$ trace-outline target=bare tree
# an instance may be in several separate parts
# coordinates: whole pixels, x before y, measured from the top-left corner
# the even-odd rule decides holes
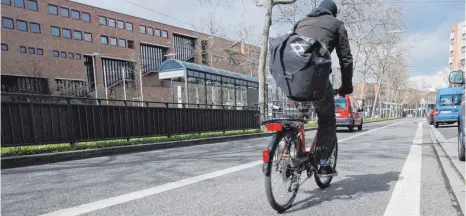
[[[141,56],[136,54],[134,50],[125,58],[129,60],[128,61],[132,62],[132,67],[124,69],[129,71],[130,74],[134,74],[134,84],[129,86],[132,90],[129,95],[134,98],[129,98],[132,100],[137,98],[141,101],[145,100],[144,99],[143,92],[143,76],[147,74],[152,70],[155,70],[155,68],[150,68],[148,62],[145,61]],[[124,91],[126,95],[126,89],[127,88],[126,83],[123,83]],[[129,79],[127,78],[129,77],[122,77],[122,78],[126,79],[121,81],[124,82]],[[142,102],[140,105],[143,106]]]
[[[392,68],[398,60],[404,58],[406,50],[402,48],[399,44],[400,38],[394,35],[389,35],[384,32],[381,33],[385,35],[379,40],[378,45],[374,51],[374,67],[375,65],[374,75],[377,81],[377,86],[375,94],[374,104],[372,114],[371,116],[374,117],[376,113],[374,112],[381,88],[381,84],[387,72],[392,69]]]
[[[260,3],[259,0],[253,0],[257,7],[264,7],[266,10],[264,27],[263,28],[261,49],[259,61],[259,67],[258,71],[259,79],[259,99],[261,118],[265,118],[264,111],[264,105],[266,98],[266,91],[265,87],[266,79],[266,67],[265,62],[266,64],[268,45],[269,33],[272,22],[272,15],[273,7],[278,5],[291,4],[295,3],[297,0],[268,0],[264,3]]]
[[[204,33],[200,35],[202,49],[201,50],[202,63],[209,65],[210,67],[214,67],[214,62],[213,58],[221,53],[225,48],[225,44],[220,42],[226,37],[226,31],[222,26],[221,21],[216,20],[215,14],[211,12],[207,16],[206,18],[201,18],[199,26],[195,26],[193,27],[196,31]]]
[[[318,0],[300,0],[291,4],[279,5],[277,7],[276,13],[273,17],[273,21],[276,23],[281,24],[289,24],[294,25],[300,20],[308,14],[314,9],[317,7]]]

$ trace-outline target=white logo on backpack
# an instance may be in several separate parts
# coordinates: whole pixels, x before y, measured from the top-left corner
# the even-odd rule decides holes
[[[296,54],[300,56],[300,55],[304,54],[305,51],[308,46],[309,48],[309,44],[304,44],[296,42],[295,43],[291,43],[290,45],[292,49]]]

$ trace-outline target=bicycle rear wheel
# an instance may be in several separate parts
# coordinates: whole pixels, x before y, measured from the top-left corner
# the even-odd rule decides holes
[[[287,135],[276,134],[272,137],[273,141],[273,144],[270,150],[269,162],[267,164],[265,180],[265,186],[267,198],[272,208],[279,212],[283,212],[291,206],[297,194],[299,186],[299,177],[294,170],[294,160],[297,145],[292,141],[288,139]],[[284,193],[281,194],[277,189]]]
[[[315,181],[318,186],[322,189],[323,189],[327,188],[330,184],[333,178],[334,177],[318,177],[317,174],[314,174]],[[336,167],[338,151],[338,141],[336,141],[334,148],[331,155],[330,156],[329,161],[330,159],[330,165],[335,169]]]

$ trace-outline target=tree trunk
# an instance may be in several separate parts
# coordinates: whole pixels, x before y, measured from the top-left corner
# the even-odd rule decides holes
[[[262,122],[265,118],[265,111],[264,106],[266,102],[266,91],[265,87],[266,79],[266,62],[268,46],[269,32],[271,24],[272,9],[273,5],[273,0],[268,0],[268,4],[266,6],[266,15],[265,22],[263,30],[261,49],[259,64],[258,74],[259,78],[259,103],[261,116],[261,120]]]
[[[377,88],[374,101],[373,107],[373,111],[371,117],[374,118],[375,114],[376,107],[377,103],[377,101],[380,91],[381,83],[384,73],[383,71],[379,79],[378,78],[377,86],[378,84]]]

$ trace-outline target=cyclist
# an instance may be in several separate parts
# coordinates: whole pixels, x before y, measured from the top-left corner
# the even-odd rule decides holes
[[[318,40],[322,42],[326,45],[327,50],[331,53],[336,49],[336,53],[339,59],[339,63],[341,68],[342,86],[338,89],[341,95],[349,94],[353,92],[352,80],[353,74],[353,60],[351,52],[346,29],[343,22],[336,18],[338,10],[336,4],[331,0],[323,0],[311,13],[301,20],[297,26],[296,31],[299,35]],[[321,165],[318,171],[318,176],[336,176],[337,172],[334,168],[330,166],[328,159],[332,152],[334,145],[337,141],[336,132],[336,122],[334,97],[335,93],[329,79],[328,80],[329,85],[326,97],[321,101],[316,101],[312,102],[318,116],[318,124],[316,152],[316,159]]]

